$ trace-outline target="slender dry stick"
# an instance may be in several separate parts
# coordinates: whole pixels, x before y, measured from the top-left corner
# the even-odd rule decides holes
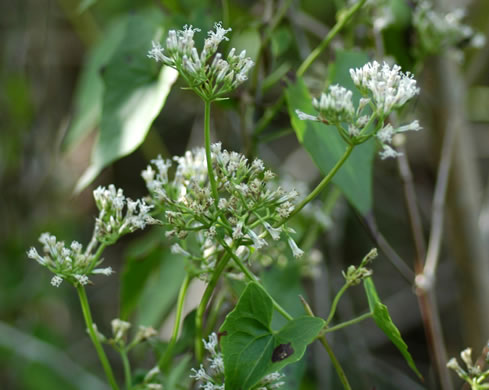
[[[437,373],[443,388],[448,390],[453,389],[453,384],[446,367],[447,356],[438,307],[435,294],[432,288],[434,281],[434,274],[426,280],[429,280],[428,285],[416,289],[417,298],[423,321],[423,325],[430,350],[431,356],[435,363]],[[416,255],[414,263],[415,270],[417,274],[416,281],[424,280],[423,262],[426,257],[426,248],[422,230],[421,219],[416,200],[416,194],[409,164],[409,160],[407,156],[405,148],[401,147],[402,156],[399,157],[398,163],[399,173],[403,184],[409,220],[416,250]],[[440,162],[440,168],[435,193],[435,200],[439,191],[441,181],[441,186],[445,185],[445,193],[447,183],[443,183],[448,177],[448,171],[442,170],[443,159],[450,154],[442,154],[442,162]],[[432,234],[435,229],[437,233],[438,246],[441,241],[441,233],[435,223],[441,223],[438,220],[432,224]],[[443,207],[437,211],[443,213]],[[446,178],[442,177],[446,173]]]
[[[444,213],[444,209],[448,185],[451,164],[452,164],[457,127],[451,125],[447,131],[444,138],[441,151],[441,157],[439,166],[434,194],[432,210],[432,224],[424,269],[423,271],[424,277],[430,281],[434,278],[439,258],[443,231]]]
[[[365,216],[360,217],[362,222],[367,229],[375,243],[393,266],[397,269],[401,276],[403,276],[406,281],[411,284],[415,277],[415,273],[407,266],[405,262],[390,245],[385,238],[379,231],[376,222],[375,218],[372,214],[368,214]]]
[[[416,251],[415,268],[418,272],[422,269],[422,262],[426,255],[426,244],[423,231],[419,209],[417,205],[417,199],[412,175],[405,147],[404,145],[400,145],[398,149],[401,153],[397,160],[398,165],[398,169],[403,186],[404,193],[408,215]]]

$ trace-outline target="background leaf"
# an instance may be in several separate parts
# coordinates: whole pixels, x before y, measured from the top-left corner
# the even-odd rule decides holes
[[[373,313],[373,317],[377,325],[398,349],[401,353],[412,370],[422,379],[422,375],[418,370],[408,350],[407,344],[403,340],[399,331],[392,321],[387,308],[380,300],[377,293],[373,282],[371,278],[364,279],[364,286],[367,296],[370,309]]]
[[[127,258],[121,278],[121,318],[127,320],[137,306],[137,319],[133,322],[147,326],[158,327],[166,314],[170,311],[176,299],[181,284],[185,275],[185,260],[182,256],[171,253],[161,242],[161,230],[156,230],[150,235],[132,245],[128,252]]]
[[[285,366],[301,359],[307,346],[314,340],[325,323],[322,319],[308,316],[300,317],[288,322],[280,331],[272,331],[271,326],[273,307],[272,302],[261,286],[253,282],[247,285],[234,310],[229,314],[221,327],[220,332],[226,334],[221,337],[221,345],[223,353],[226,380],[225,384],[226,388],[246,390],[257,384],[259,380],[269,373],[279,370]],[[285,345],[294,352],[281,360],[272,361],[275,349]]]
[[[177,73],[174,69],[164,66],[158,71],[154,71],[161,68],[155,62],[147,57],[147,52],[151,45],[151,41],[156,38],[163,22],[163,15],[160,10],[155,8],[132,14],[128,19],[125,35],[111,59],[103,71],[104,92],[99,135],[93,151],[91,164],[77,183],[76,191],[80,191],[88,185],[100,172],[105,166],[122,157],[133,152],[144,140],[151,124],[160,111],[173,84],[177,77]]]
[[[312,99],[302,78],[299,77],[295,83],[290,83],[287,88],[286,95],[291,123],[298,138],[323,174],[327,174],[330,170],[342,156],[347,146],[334,126],[329,126],[316,122],[299,120],[294,110],[298,109],[312,115],[315,111],[312,105]],[[372,207],[372,167],[375,150],[375,143],[371,140],[361,145],[356,146],[352,154],[333,178],[333,182],[337,184],[352,205],[364,216]],[[362,66],[368,61],[368,57],[360,52],[337,51],[335,63],[331,73],[331,84],[337,83],[354,91],[354,101],[358,101],[360,97],[359,93],[354,86],[349,74],[349,68]]]
[[[84,137],[98,125],[102,110],[102,103],[104,88],[104,84],[102,78],[102,69],[108,62],[123,39],[127,23],[127,15],[117,19],[108,26],[101,39],[90,50],[85,61],[76,89],[74,99],[74,114],[63,142],[63,149],[70,149],[77,145]]]

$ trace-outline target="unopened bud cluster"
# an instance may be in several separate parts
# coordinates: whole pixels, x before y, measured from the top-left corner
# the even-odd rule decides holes
[[[204,348],[208,351],[209,355],[207,359],[208,363],[205,367],[202,363],[197,371],[192,367],[190,377],[195,380],[199,389],[210,390],[224,390],[225,388],[224,367],[223,356],[218,347],[218,337],[216,333],[212,333],[207,341],[203,339]],[[278,389],[286,383],[280,380],[285,376],[277,372],[274,372],[261,379],[259,383],[251,388],[254,390],[269,390]]]
[[[118,190],[111,184],[108,188],[98,187],[93,193],[96,204],[100,212],[96,220],[92,239],[85,250],[79,242],[73,241],[68,248],[63,241],[58,241],[56,237],[48,233],[43,233],[38,240],[43,246],[43,252],[42,256],[33,246],[27,253],[28,257],[35,260],[55,274],[50,283],[56,287],[60,286],[64,279],[76,286],[90,283],[89,276],[96,274],[111,275],[113,272],[111,267],[103,268],[97,268],[103,261],[100,257],[101,253],[97,250],[116,242],[118,238],[127,233],[140,229],[144,229],[147,224],[157,223],[149,214],[151,207],[142,200],[133,201],[125,197],[121,189]]]
[[[281,223],[294,209],[293,202],[299,194],[294,190],[288,191],[275,187],[270,183],[275,177],[274,173],[265,169],[263,162],[257,159],[250,163],[242,154],[221,149],[221,143],[212,145],[212,160],[219,197],[217,201],[213,198],[207,174],[206,155],[204,149],[198,148],[187,152],[183,157],[174,157],[173,161],[156,158],[142,174],[156,210],[163,213],[163,224],[168,227],[167,236],[183,240],[191,233],[196,233],[200,244],[200,252],[185,249],[179,244],[173,245],[172,250],[196,261],[200,268],[206,272],[212,269],[221,244],[233,245],[240,257],[245,257],[255,249],[260,249],[268,244],[267,239],[279,240],[282,235],[286,237],[294,256],[299,257],[303,253],[290,236],[291,230]],[[173,178],[170,180],[169,169],[176,162]]]
[[[143,229],[149,224],[154,224],[158,222],[151,217],[150,213],[152,206],[146,204],[143,199],[134,201],[124,196],[122,189],[116,189],[114,185],[109,185],[109,188],[102,187],[98,187],[93,193],[96,204],[100,212],[95,225],[95,234],[99,242],[106,244],[112,244],[121,236],[139,229]]]
[[[246,54],[245,50],[238,54],[233,47],[225,58],[221,53],[217,52],[219,44],[224,40],[229,40],[226,35],[231,29],[224,29],[220,23],[215,23],[214,27],[215,31],[209,31],[208,36],[200,53],[195,47],[194,34],[201,30],[190,26],[184,26],[183,30],[169,30],[165,49],[158,42],[153,42],[153,47],[147,56],[176,69],[194,91],[205,100],[212,101],[227,94],[247,80],[247,75],[254,63]]]
[[[424,0],[417,5],[413,14],[413,24],[416,30],[420,48],[423,54],[435,54],[446,48],[453,48],[457,50],[462,45],[471,46],[476,48],[480,48],[485,45],[485,38],[483,34],[474,31],[472,27],[463,23],[463,20],[466,14],[465,10],[460,8],[445,14],[440,13],[434,10],[431,2]]]
[[[99,341],[109,344],[118,349],[124,349],[129,350],[133,347],[157,335],[156,330],[151,327],[143,326],[139,326],[137,330],[134,334],[131,341],[128,341],[129,336],[129,332],[133,324],[118,318],[116,318],[111,321],[112,337],[107,337],[104,335],[95,327]]]
[[[460,353],[461,358],[464,363],[466,368],[462,368],[462,367],[458,362],[456,358],[451,358],[448,362],[446,366],[456,372],[458,376],[464,380],[470,385],[473,390],[485,389],[489,389],[489,382],[486,380],[489,376],[489,369],[482,373],[481,367],[477,364],[473,362],[472,357],[472,348],[467,348]],[[489,363],[489,356],[486,357],[486,362]]]
[[[351,265],[347,268],[346,272],[342,272],[343,276],[345,279],[346,283],[353,286],[359,284],[363,280],[368,277],[372,276],[372,270],[367,268],[367,267],[378,254],[377,249],[374,248],[363,258],[361,264],[357,267]]]
[[[315,116],[295,110],[301,120],[308,120],[319,121],[336,126],[343,139],[349,144],[353,145],[360,144],[375,136],[383,148],[380,154],[381,158],[396,157],[400,154],[390,146],[394,134],[411,130],[416,131],[422,129],[417,120],[407,125],[396,128],[389,124],[385,124],[385,120],[392,111],[402,108],[406,103],[419,93],[419,89],[416,85],[416,81],[410,73],[403,73],[398,65],[389,66],[386,62],[382,65],[375,61],[355,69],[350,69],[351,78],[362,95],[356,108],[353,102],[353,92],[339,85],[333,85],[329,87],[328,91],[312,101],[314,107],[319,113]]]

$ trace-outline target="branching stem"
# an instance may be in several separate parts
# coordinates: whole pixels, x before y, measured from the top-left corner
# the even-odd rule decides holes
[[[116,381],[110,364],[103,348],[99,340],[95,330],[85,289],[82,285],[78,285],[77,289],[83,314],[89,335],[95,348],[106,375],[109,383],[113,390],[119,390],[119,386],[118,386]]]

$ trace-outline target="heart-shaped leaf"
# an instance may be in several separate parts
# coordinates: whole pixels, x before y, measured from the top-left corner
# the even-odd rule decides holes
[[[314,341],[324,325],[324,321],[320,318],[305,316],[294,319],[278,331],[271,330],[271,325],[273,310],[273,304],[271,299],[259,284],[253,282],[248,284],[240,298],[236,307],[227,317],[220,330],[226,381],[225,388],[245,390],[252,388],[266,375],[279,370],[285,366],[301,359],[306,349],[307,345]]]

